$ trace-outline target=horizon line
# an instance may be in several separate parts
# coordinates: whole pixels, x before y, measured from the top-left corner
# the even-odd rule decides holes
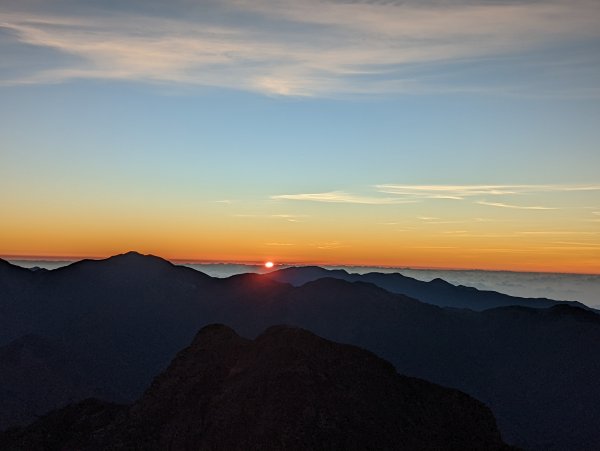
[[[169,258],[153,254],[147,254],[136,251],[126,251],[108,256],[51,256],[29,255],[12,255],[0,254],[0,259],[8,261],[24,261],[57,262],[75,263],[84,260],[104,260],[116,256],[132,252],[147,256],[151,255],[165,260],[175,264],[222,265],[263,266],[266,261],[250,260],[243,260],[239,261],[231,260],[208,260],[181,258]],[[594,273],[587,272],[561,271],[522,270],[508,269],[492,269],[449,267],[421,266],[407,266],[361,264],[357,264],[302,262],[295,262],[286,261],[282,262],[274,262],[276,267],[295,267],[308,266],[358,268],[372,268],[406,270],[443,271],[463,271],[496,272],[525,273],[548,274],[561,274],[591,276],[600,276],[600,272]]]

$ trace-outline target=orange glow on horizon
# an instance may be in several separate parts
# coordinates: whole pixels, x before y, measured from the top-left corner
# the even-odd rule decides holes
[[[583,208],[579,222],[561,211],[523,212],[503,209],[493,210],[480,220],[474,220],[470,211],[446,210],[438,209],[435,218],[427,216],[425,211],[412,211],[393,217],[385,206],[371,208],[363,214],[353,206],[331,207],[311,204],[298,206],[295,211],[299,219],[269,212],[259,215],[244,215],[233,209],[224,213],[212,206],[201,211],[186,209],[160,212],[149,208],[129,217],[126,211],[105,211],[101,209],[74,215],[61,211],[4,216],[0,232],[0,257],[8,259],[27,259],[76,260],[86,258],[103,258],[133,250],[143,254],[152,254],[174,262],[239,263],[263,266],[266,260],[282,265],[359,266],[398,268],[445,269],[600,274],[600,233],[596,216]],[[422,208],[416,204],[401,208]]]
[[[476,263],[451,263],[459,260],[451,257],[447,259],[432,258],[430,263],[427,258],[415,257],[407,261],[379,260],[373,257],[360,259],[313,258],[299,259],[280,257],[278,265],[283,266],[334,266],[395,268],[399,269],[460,270],[500,271],[519,272],[554,273],[600,275],[600,271],[593,260],[575,262],[569,267],[559,266],[552,262],[544,262],[542,258],[533,262],[525,261],[515,262],[508,258],[499,258],[493,261],[480,260]],[[150,251],[138,251],[142,254],[156,255],[177,264],[234,264],[260,266],[270,269],[276,265],[271,261],[263,263],[258,259],[248,255],[244,255],[239,258],[233,258],[229,255],[223,256],[226,258],[205,258],[198,256],[183,258]],[[85,259],[103,259],[128,252],[128,250],[123,250],[101,255],[72,254],[68,255],[56,254],[35,255],[31,254],[0,254],[0,258],[7,260],[74,261]]]

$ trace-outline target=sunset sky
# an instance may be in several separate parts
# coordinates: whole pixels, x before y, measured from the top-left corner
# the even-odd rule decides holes
[[[600,2],[596,0],[405,0],[157,1],[1,0],[0,5],[0,257],[101,257],[133,249],[177,260],[337,264],[600,273]]]

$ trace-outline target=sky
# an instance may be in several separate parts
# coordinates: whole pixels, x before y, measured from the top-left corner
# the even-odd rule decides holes
[[[130,250],[186,261],[309,263],[321,264],[600,273],[600,2],[593,0],[442,0],[164,1],[0,0],[0,257],[102,257]]]

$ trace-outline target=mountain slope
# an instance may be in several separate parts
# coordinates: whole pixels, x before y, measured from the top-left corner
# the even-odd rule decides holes
[[[325,340],[305,330],[281,326],[271,327],[253,341],[242,338],[226,326],[210,325],[201,330],[191,345],[179,353],[165,372],[158,376],[140,400],[121,418],[116,416],[90,433],[87,423],[71,413],[76,407],[65,408],[71,418],[59,424],[65,443],[75,443],[73,436],[79,437],[80,449],[267,450],[283,449],[294,450],[342,449],[414,450],[451,449],[494,450],[505,449],[491,413],[484,405],[461,392],[397,374],[391,364],[362,349]],[[19,433],[14,431],[3,439],[5,448],[35,450],[39,446],[40,432],[44,423],[56,424],[55,418],[65,418],[66,414],[58,412]],[[90,407],[103,408],[89,401],[80,408],[83,418],[88,418]],[[88,443],[78,424],[86,426]],[[52,434],[52,427],[46,427],[46,434]],[[110,418],[105,409],[100,409],[106,418]]]
[[[90,372],[82,360],[70,353],[54,340],[34,335],[25,335],[0,348],[0,425],[11,426],[30,421],[34,415],[38,416],[62,406],[66,403],[93,396],[109,396],[111,392],[106,392],[96,389],[90,376]]]

